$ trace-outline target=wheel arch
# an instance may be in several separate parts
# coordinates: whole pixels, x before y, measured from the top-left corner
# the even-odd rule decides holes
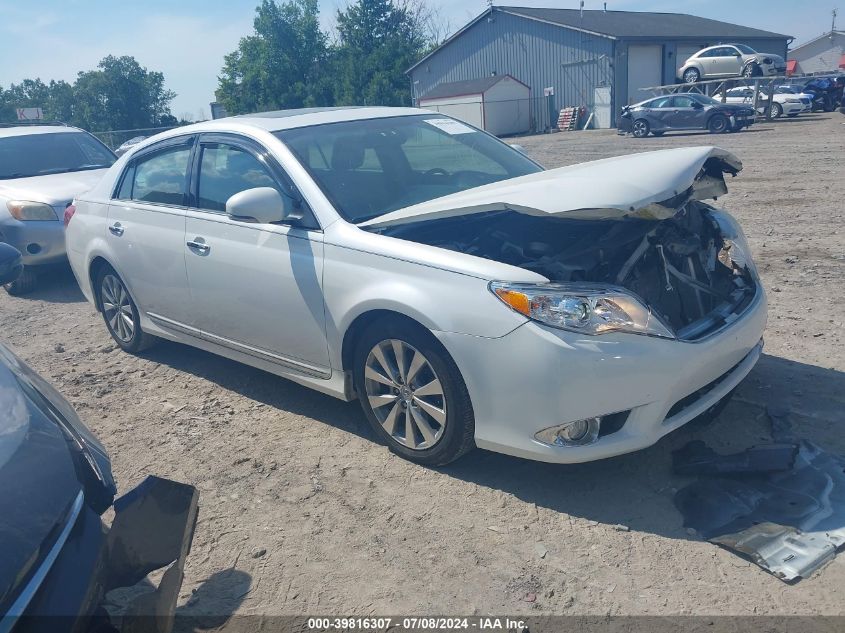
[[[95,282],[101,270],[105,267],[114,268],[110,262],[106,258],[101,255],[96,255],[91,261],[88,267],[88,278],[91,289],[95,307],[98,312],[102,312],[102,307],[99,295],[96,288]]]
[[[341,362],[343,371],[352,371],[355,351],[358,341],[365,330],[372,324],[380,320],[391,319],[401,320],[420,328],[425,331],[431,333],[431,328],[420,321],[402,312],[388,308],[375,308],[364,311],[356,316],[345,330],[343,335],[341,347]],[[436,337],[431,335],[433,340],[442,345]]]

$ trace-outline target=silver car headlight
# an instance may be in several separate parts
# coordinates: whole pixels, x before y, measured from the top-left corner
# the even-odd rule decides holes
[[[6,204],[8,210],[15,219],[22,221],[54,221],[58,220],[56,213],[51,206],[44,203],[28,201],[14,200],[10,200]]]
[[[597,335],[609,332],[618,331],[668,338],[676,338],[671,329],[635,296],[623,288],[597,284],[581,283],[561,284],[555,283],[535,284],[491,282],[488,287],[507,306],[531,319],[552,327],[589,335]]]

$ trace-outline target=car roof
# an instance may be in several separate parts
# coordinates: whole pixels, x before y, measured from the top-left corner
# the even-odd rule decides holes
[[[84,133],[84,130],[70,126],[56,125],[25,125],[15,125],[8,127],[0,126],[0,138],[18,136],[66,132],[77,133]]]
[[[431,114],[432,111],[407,107],[329,107],[283,110],[239,115],[196,123],[178,128],[150,137],[145,140],[158,140],[173,136],[191,133],[233,131],[243,130],[247,128],[271,132],[276,132],[289,129],[340,122],[425,114]]]

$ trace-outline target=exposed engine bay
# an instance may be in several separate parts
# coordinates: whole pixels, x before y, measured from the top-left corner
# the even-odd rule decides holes
[[[668,219],[659,220],[628,217],[617,219],[593,219],[532,216],[512,211],[497,211],[380,228],[379,233],[506,263],[533,271],[555,282],[591,282],[623,287],[636,295],[682,339],[691,340],[700,338],[738,317],[752,301],[756,292],[756,279],[745,253],[724,233],[714,208],[691,199]]]

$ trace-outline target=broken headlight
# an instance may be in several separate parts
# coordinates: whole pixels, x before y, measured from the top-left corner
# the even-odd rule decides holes
[[[746,238],[739,224],[734,217],[724,211],[712,209],[708,213],[717,226],[723,242],[722,249],[717,255],[720,262],[731,269],[736,268],[741,269],[745,268],[756,276],[756,269],[751,256],[751,251]]]
[[[553,327],[595,336],[606,332],[619,331],[674,339],[674,333],[646,306],[637,298],[623,288],[584,283],[562,284],[553,283],[539,284],[524,284],[500,282],[491,282],[489,288],[500,300],[514,310],[534,320]]]

